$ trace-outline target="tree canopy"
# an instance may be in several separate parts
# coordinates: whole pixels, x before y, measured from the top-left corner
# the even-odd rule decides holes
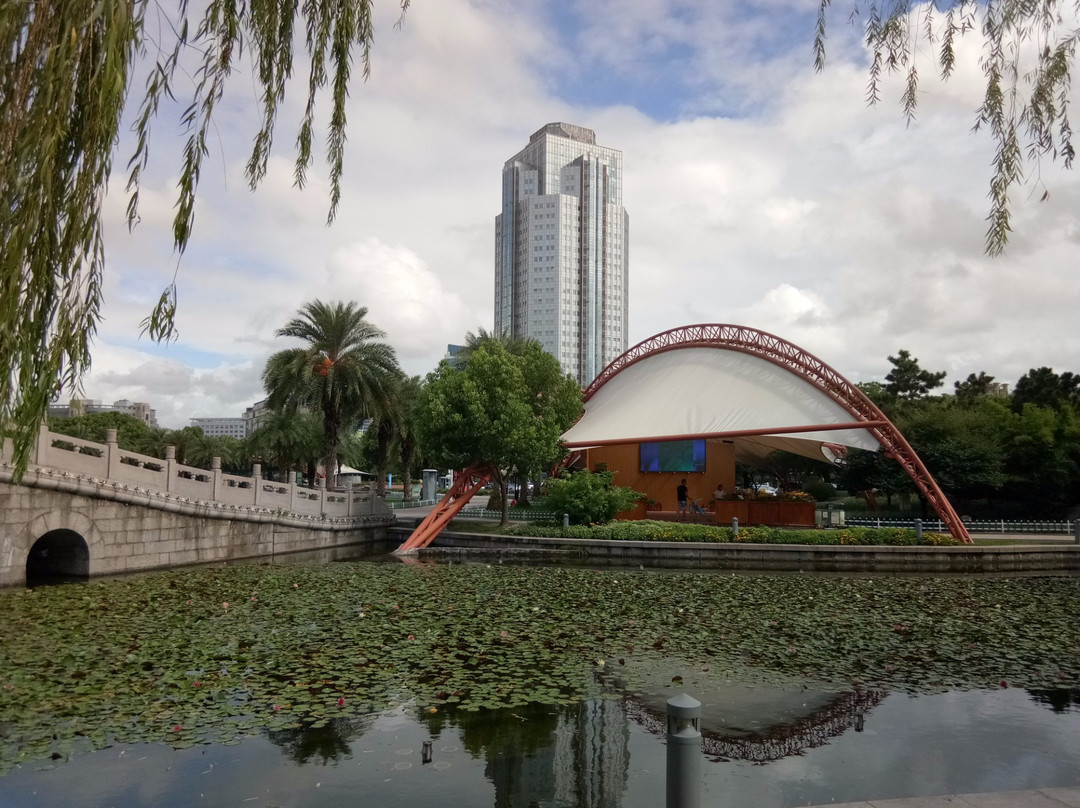
[[[198,185],[218,106],[228,91],[235,64],[246,48],[253,66],[246,92],[254,83],[262,108],[245,174],[252,189],[265,177],[277,118],[293,70],[297,44],[303,41],[307,98],[296,139],[295,184],[303,186],[311,162],[317,100],[327,96],[331,107],[326,148],[331,187],[328,220],[333,218],[339,201],[346,126],[346,101],[357,53],[362,77],[367,77],[374,36],[371,0],[309,0],[303,2],[208,0],[200,17],[182,0],[171,15],[164,5],[142,0],[65,0],[61,2],[26,1],[0,3],[0,184],[9,200],[0,216],[0,368],[0,431],[14,434],[16,469],[24,469],[33,437],[48,404],[60,387],[74,388],[90,361],[90,343],[101,313],[104,257],[102,207],[121,126],[138,72],[145,71],[144,90],[134,112],[135,145],[128,161],[128,224],[137,224],[141,178],[150,158],[152,125],[160,107],[189,96],[180,120],[184,138],[173,230],[175,249],[182,254],[192,234]],[[168,287],[143,326],[156,340],[174,337],[175,286]],[[400,0],[403,15],[411,0]]]
[[[921,83],[927,66],[947,81],[957,68],[958,44],[963,37],[980,37],[982,46],[978,63],[987,83],[982,104],[975,111],[974,128],[988,130],[995,146],[985,250],[993,256],[1003,252],[1012,228],[1010,191],[1024,179],[1028,164],[1037,178],[1042,159],[1059,159],[1070,169],[1074,156],[1069,101],[1072,68],[1080,32],[1080,0],[936,0],[912,4],[911,0],[851,0],[850,10],[842,12],[849,21],[861,21],[870,57],[867,99],[872,105],[879,102],[887,74],[902,74],[904,85],[900,100],[904,116],[912,121],[918,108]],[[823,70],[826,60],[826,40],[830,16],[835,13],[833,0],[819,0],[818,24],[814,44],[816,69]]]
[[[263,375],[270,408],[294,412],[300,408],[307,408],[321,413],[324,435],[324,465],[328,478],[336,470],[336,458],[342,430],[364,418],[385,412],[400,374],[394,349],[380,340],[386,336],[384,332],[366,319],[367,309],[352,302],[326,303],[316,300],[303,305],[298,315],[277,331],[275,335],[300,339],[305,345],[277,352],[268,359]]]
[[[457,370],[445,361],[429,377],[420,395],[415,415],[415,426],[426,455],[439,466],[460,469],[476,463],[490,468],[502,492],[504,520],[506,516],[506,481],[512,473],[529,473],[556,462],[563,451],[559,438],[581,413],[581,390],[572,378],[562,373],[557,361],[534,341],[524,346],[521,356],[510,353],[498,339],[485,339],[472,349],[463,368]]]
[[[932,390],[942,386],[947,371],[934,372],[923,369],[916,358],[914,358],[907,349],[901,349],[896,356],[889,356],[888,360],[893,366],[885,378],[884,390],[898,400],[910,400],[923,398]]]

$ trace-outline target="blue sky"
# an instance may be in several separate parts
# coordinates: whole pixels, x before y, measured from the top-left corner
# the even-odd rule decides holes
[[[624,152],[626,207],[630,216],[630,344],[669,328],[696,322],[736,322],[775,333],[818,355],[854,381],[883,378],[888,355],[906,347],[930,369],[948,371],[950,381],[983,370],[1011,384],[1030,367],[1061,362],[1060,372],[1080,353],[1080,287],[1071,279],[1078,258],[1080,191],[1075,174],[1046,162],[1015,195],[1015,233],[1007,255],[992,260],[982,254],[992,143],[971,129],[983,90],[977,41],[965,42],[956,76],[943,85],[924,67],[918,116],[909,126],[899,111],[900,84],[890,79],[878,108],[865,105],[866,61],[844,4],[833,6],[827,70],[815,74],[811,45],[818,0],[764,0],[753,4],[680,0],[436,0],[414,3],[400,29],[394,4],[378,3],[371,79],[351,87],[343,196],[337,221],[328,228],[326,168],[318,153],[303,192],[292,187],[292,148],[303,102],[302,69],[281,111],[268,177],[256,193],[248,191],[242,168],[257,124],[256,96],[246,62],[228,89],[203,175],[192,241],[178,268],[169,233],[178,169],[176,110],[166,110],[156,124],[153,158],[142,193],[141,224],[130,234],[124,222],[123,170],[131,143],[121,143],[106,208],[107,302],[83,393],[90,398],[147,400],[167,426],[184,426],[191,417],[239,414],[262,395],[260,373],[268,354],[288,346],[273,335],[307,299],[352,299],[367,307],[409,373],[426,374],[465,332],[492,327],[494,238],[502,166],[543,124],[560,120],[594,129],[598,143]],[[139,338],[139,323],[177,272],[180,340],[164,347]],[[181,107],[189,90],[176,87]]]

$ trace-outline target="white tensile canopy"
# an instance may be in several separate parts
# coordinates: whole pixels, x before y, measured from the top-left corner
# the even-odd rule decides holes
[[[876,437],[857,423],[858,419],[810,381],[768,360],[737,350],[697,346],[658,351],[624,367],[592,394],[579,421],[562,436],[571,449],[599,445],[702,437],[734,442],[737,460],[757,465],[776,449],[830,462],[834,455],[828,444],[874,450],[880,448]]]

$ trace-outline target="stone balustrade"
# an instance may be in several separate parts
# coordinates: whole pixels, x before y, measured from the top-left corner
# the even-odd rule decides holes
[[[288,482],[276,482],[262,478],[260,464],[254,464],[252,477],[222,473],[220,458],[213,458],[210,470],[181,464],[175,460],[175,447],[167,447],[165,460],[119,448],[115,430],[109,430],[104,444],[52,432],[43,426],[30,456],[30,466],[55,477],[57,473],[95,483],[168,495],[179,499],[226,506],[274,511],[310,518],[344,519],[387,514],[386,506],[369,485],[355,485],[339,491],[327,491],[322,480],[315,489],[296,485],[295,472],[289,472]],[[5,440],[0,462],[10,463],[13,452],[10,440]]]

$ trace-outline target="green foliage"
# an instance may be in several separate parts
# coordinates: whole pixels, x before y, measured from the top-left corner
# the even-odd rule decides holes
[[[254,68],[240,85],[250,93],[252,81],[264,107],[245,173],[253,189],[265,176],[277,114],[283,102],[299,42],[305,45],[302,61],[308,68],[306,103],[296,142],[295,183],[302,187],[310,164],[316,99],[327,96],[331,105],[327,151],[330,174],[330,220],[340,199],[348,88],[356,52],[365,78],[374,36],[370,0],[345,3],[317,0],[298,4],[207,2],[200,19],[183,2],[171,13],[164,5],[141,0],[66,0],[62,2],[9,2],[0,11],[0,185],[12,203],[0,219],[0,404],[0,432],[14,435],[16,469],[24,469],[41,418],[58,387],[73,389],[90,362],[90,344],[100,316],[104,254],[102,207],[124,112],[132,116],[136,147],[128,162],[128,224],[137,224],[140,185],[150,157],[151,126],[161,105],[185,94],[176,79],[191,79],[190,99],[180,116],[183,146],[173,227],[174,246],[181,255],[191,238],[198,184],[216,122],[215,115],[240,55],[247,52]],[[175,337],[176,288],[170,284],[143,326],[155,340]],[[126,104],[137,66],[146,66],[145,90],[136,110]],[[401,0],[403,15],[410,0]]]
[[[807,481],[803,487],[805,491],[814,501],[821,502],[835,499],[837,492],[835,486],[830,483],[819,479]]]
[[[969,374],[966,380],[954,382],[955,397],[958,404],[967,407],[974,405],[980,398],[989,394],[995,378],[981,371],[978,375],[974,373]]]
[[[850,527],[840,530],[814,530],[775,528],[762,526],[740,527],[734,536],[731,528],[713,525],[650,520],[627,520],[598,524],[573,524],[567,528],[537,523],[520,523],[505,528],[502,532],[507,535],[605,540],[694,542],[817,545],[910,546],[918,544],[914,530],[903,528],[884,528]],[[924,533],[922,544],[940,546],[960,545],[959,540],[944,535]]]
[[[459,369],[444,362],[428,377],[414,412],[416,433],[428,459],[437,467],[462,469],[474,464],[491,469],[501,494],[505,493],[507,480],[517,475],[531,476],[555,464],[564,454],[560,438],[581,412],[581,390],[572,378],[562,373],[557,361],[533,340],[514,346],[518,353],[510,352],[500,339],[486,338],[470,349],[465,365]],[[506,496],[502,496],[504,522],[506,515]]]
[[[548,480],[548,493],[543,506],[559,514],[567,514],[572,525],[600,524],[609,522],[620,512],[631,509],[644,495],[629,488],[612,485],[615,473],[606,471],[594,472],[583,470]]]
[[[312,412],[300,410],[295,412],[273,411],[247,439],[248,450],[255,461],[263,464],[265,476],[270,477],[271,470],[276,470],[278,480],[285,480],[289,470],[302,471],[311,476],[323,453],[324,441],[321,419]]]
[[[48,426],[50,431],[104,444],[108,428],[117,430],[117,443],[120,448],[139,452],[152,433],[152,429],[143,421],[126,413],[109,412],[50,419]]]
[[[1080,375],[1069,372],[1058,374],[1048,367],[1042,367],[1037,369],[1031,369],[1018,380],[1013,389],[1012,404],[1014,411],[1021,412],[1027,404],[1033,404],[1043,408],[1059,410],[1066,406],[1080,407]]]
[[[933,372],[922,369],[916,358],[912,357],[909,351],[901,349],[896,356],[889,356],[888,360],[894,367],[886,376],[885,390],[896,399],[907,401],[925,398],[931,390],[942,386],[946,371]]]
[[[991,203],[985,249],[993,256],[1003,252],[1011,229],[1010,192],[1024,177],[1025,161],[1034,164],[1032,175],[1037,177],[1041,159],[1060,159],[1068,169],[1074,157],[1068,104],[1073,63],[1080,34],[1074,23],[1080,10],[1079,0],[1041,0],[1032,3],[1013,0],[951,0],[913,5],[907,0],[851,0],[851,10],[842,12],[845,23],[858,18],[864,27],[866,45],[871,54],[867,98],[874,105],[880,100],[884,75],[901,72],[906,82],[900,101],[906,119],[914,119],[920,94],[920,64],[929,63],[945,81],[952,75],[958,57],[958,43],[965,37],[976,37],[980,43],[969,51],[976,54],[987,84],[983,102],[975,114],[975,129],[987,128],[996,147],[989,193]],[[815,68],[823,70],[828,16],[834,4],[829,0],[820,0],[817,30],[814,42]]]
[[[323,463],[329,474],[335,467],[342,430],[359,423],[362,418],[387,412],[394,388],[401,374],[393,348],[381,341],[386,333],[366,320],[367,308],[352,302],[326,303],[316,300],[304,305],[297,316],[276,332],[276,336],[290,337],[304,341],[304,346],[280,351],[269,358],[263,373],[263,381],[268,394],[268,405],[271,409],[294,413],[303,407],[321,413],[324,436]]]

